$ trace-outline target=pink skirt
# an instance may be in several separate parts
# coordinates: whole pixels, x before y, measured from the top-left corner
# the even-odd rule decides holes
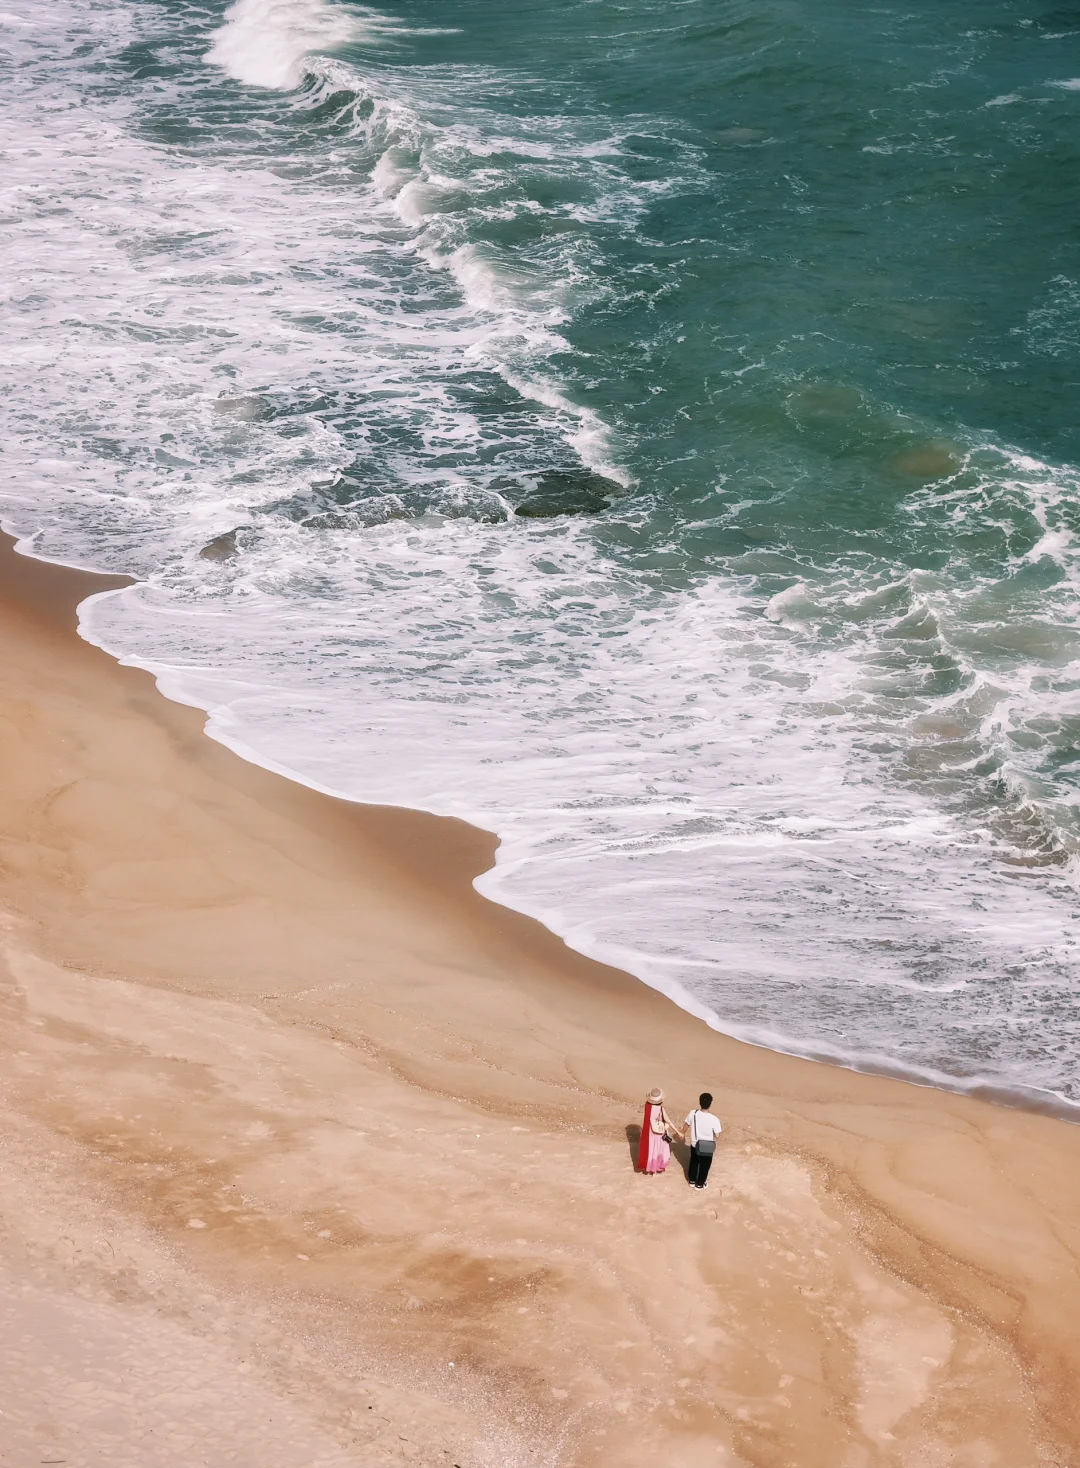
[[[643,1171],[647,1173],[660,1173],[665,1170],[670,1159],[671,1149],[669,1141],[664,1137],[650,1131],[647,1157]]]

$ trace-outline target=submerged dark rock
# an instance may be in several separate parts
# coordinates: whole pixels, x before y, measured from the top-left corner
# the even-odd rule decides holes
[[[310,531],[364,531],[397,519],[432,526],[444,521],[470,520],[480,524],[499,524],[516,515],[528,518],[550,518],[568,515],[594,515],[604,512],[624,490],[618,483],[582,466],[500,476],[484,483],[466,483],[449,479],[392,488],[373,483],[353,465],[331,480],[312,483],[305,491],[254,510],[257,516],[282,517]],[[207,547],[208,558],[224,558],[228,552],[224,549],[211,556]]]
[[[546,518],[564,515],[601,513],[609,507],[612,499],[624,492],[620,484],[585,468],[547,471],[538,476],[534,490],[516,505],[515,514],[528,518]]]
[[[307,516],[298,522],[306,530],[353,531],[371,528],[394,519],[410,518],[395,497],[389,496],[384,500],[377,500],[371,503],[352,506],[346,509],[324,511]]]
[[[230,559],[236,556],[238,552],[237,537],[237,528],[218,536],[205,545],[198,553],[200,558],[212,561],[222,561]]]

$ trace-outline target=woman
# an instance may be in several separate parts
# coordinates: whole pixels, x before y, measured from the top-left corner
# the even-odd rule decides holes
[[[670,1159],[670,1143],[669,1138],[672,1128],[663,1105],[663,1092],[657,1088],[650,1092],[646,1098],[638,1157],[638,1170],[644,1174],[664,1173]]]

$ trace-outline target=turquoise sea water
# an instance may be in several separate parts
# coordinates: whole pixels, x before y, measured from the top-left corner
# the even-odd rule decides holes
[[[85,608],[85,635],[157,671],[166,691],[212,710],[211,731],[251,757],[340,794],[460,814],[502,834],[500,861],[481,889],[548,922],[578,947],[622,963],[727,1031],[793,1051],[1064,1104],[1080,1100],[1076,990],[1080,636],[1077,569],[1080,342],[1080,8],[951,0],[921,7],[683,0],[402,1],[377,11],[324,0],[245,0],[222,4],[6,1],[3,36],[4,482],[0,515],[40,555],[143,576],[144,585]]]

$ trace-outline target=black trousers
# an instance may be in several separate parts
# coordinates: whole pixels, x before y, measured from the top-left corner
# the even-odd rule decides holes
[[[692,1146],[688,1171],[689,1183],[702,1186],[707,1180],[714,1156],[712,1152],[705,1154],[700,1152],[697,1146]]]

